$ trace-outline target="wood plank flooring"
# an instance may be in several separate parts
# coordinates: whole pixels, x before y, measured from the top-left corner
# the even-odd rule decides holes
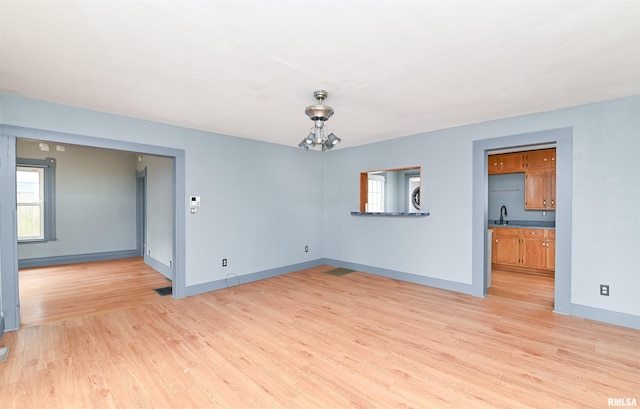
[[[23,269],[19,270],[19,281],[21,312],[21,327],[30,326],[56,321],[129,308],[137,305],[161,301],[153,289],[172,285],[164,276],[145,264],[142,257],[136,258]]]
[[[492,284],[488,291],[488,297],[498,297],[510,299],[516,301],[531,303],[547,307],[553,310],[554,304],[554,299],[555,277],[546,275],[536,274],[530,274],[499,269],[492,269]]]
[[[323,266],[179,300],[159,296],[157,302],[24,328],[4,335],[3,344],[12,347],[7,363],[0,363],[0,400],[2,408],[487,408],[606,408],[609,398],[634,398],[640,401],[640,331],[552,313],[549,308],[499,297],[480,298],[357,272],[338,277],[323,273],[333,267]]]

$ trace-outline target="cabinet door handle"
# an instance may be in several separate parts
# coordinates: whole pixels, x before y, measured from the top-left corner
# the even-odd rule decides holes
[[[543,205],[546,205],[546,200],[543,200]]]
[[[552,200],[551,203],[553,205],[555,205],[555,200]]]
[[[529,233],[532,235],[536,235],[538,233],[533,231]]]
[[[495,242],[496,243],[498,243],[498,239],[496,237]]]

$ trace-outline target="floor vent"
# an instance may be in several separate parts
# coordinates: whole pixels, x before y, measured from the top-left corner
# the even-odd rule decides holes
[[[335,276],[339,277],[355,272],[352,270],[341,268],[337,268],[326,272],[326,274],[334,275]]]
[[[172,295],[172,287],[170,286],[168,287],[166,287],[154,289],[154,290],[158,295],[163,296]]]

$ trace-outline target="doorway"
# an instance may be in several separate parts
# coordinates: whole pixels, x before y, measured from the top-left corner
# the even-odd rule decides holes
[[[571,181],[572,157],[572,128],[563,128],[551,130],[499,137],[475,141],[473,143],[473,189],[472,214],[472,294],[486,297],[488,290],[488,276],[490,272],[487,256],[490,244],[487,236],[488,226],[488,153],[500,149],[513,149],[529,146],[538,146],[555,143],[557,158],[556,195],[556,261],[554,283],[554,311],[569,314],[570,310],[571,276]]]
[[[165,278],[173,279],[171,264],[173,243],[173,212],[171,163],[168,159],[124,151],[67,144],[54,144],[47,140],[29,140],[18,138],[16,148],[18,163],[28,163],[51,158],[58,171],[43,188],[55,199],[44,202],[45,222],[52,221],[57,230],[45,239],[27,241],[20,226],[34,224],[32,213],[18,212],[19,254],[19,292],[21,312],[20,326],[28,326],[65,316],[76,316],[84,311],[107,311],[114,306],[123,306],[156,299],[155,289],[170,286]],[[153,264],[143,254],[149,227],[153,233],[152,248],[156,257]],[[151,219],[147,218],[147,192],[155,193]],[[18,203],[26,200],[24,192],[30,185],[18,183]],[[147,182],[149,172],[153,178],[150,186]]]
[[[555,248],[555,179],[556,170],[555,144],[500,149],[488,152],[488,227],[490,235],[491,254],[486,261],[491,264],[491,278],[487,280],[487,295],[553,308],[554,300]]]
[[[146,185],[147,167],[136,173],[136,249],[139,257],[144,257],[144,253],[146,248]]]
[[[37,140],[47,140],[55,143],[76,145],[88,147],[103,148],[163,157],[170,159],[172,163],[172,177],[173,207],[175,216],[173,220],[173,266],[174,270],[173,291],[173,298],[181,298],[185,296],[185,243],[180,238],[184,237],[186,207],[183,198],[185,194],[185,155],[184,150],[130,142],[27,128],[15,126],[2,125],[0,129],[0,145],[8,160],[0,162],[0,174],[4,175],[0,182],[0,195],[2,202],[0,209],[15,209],[16,187],[15,171],[16,143],[17,138]],[[17,251],[17,237],[14,229],[3,229],[0,254],[7,255],[13,254],[15,257],[2,257],[1,277],[2,281],[2,303],[5,320],[6,330],[13,330],[19,328],[20,317],[19,304],[19,289]],[[0,225],[5,226],[15,226],[15,212],[3,211],[0,214]]]

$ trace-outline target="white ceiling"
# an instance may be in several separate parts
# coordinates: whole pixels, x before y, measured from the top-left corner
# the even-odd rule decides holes
[[[315,89],[326,89],[330,94],[325,102],[336,110],[327,124],[342,140],[342,148],[433,130],[587,103],[640,93],[640,1],[307,1],[0,1],[0,89],[14,94],[165,123],[296,147],[313,123],[304,114],[305,107],[315,102],[312,94]]]

